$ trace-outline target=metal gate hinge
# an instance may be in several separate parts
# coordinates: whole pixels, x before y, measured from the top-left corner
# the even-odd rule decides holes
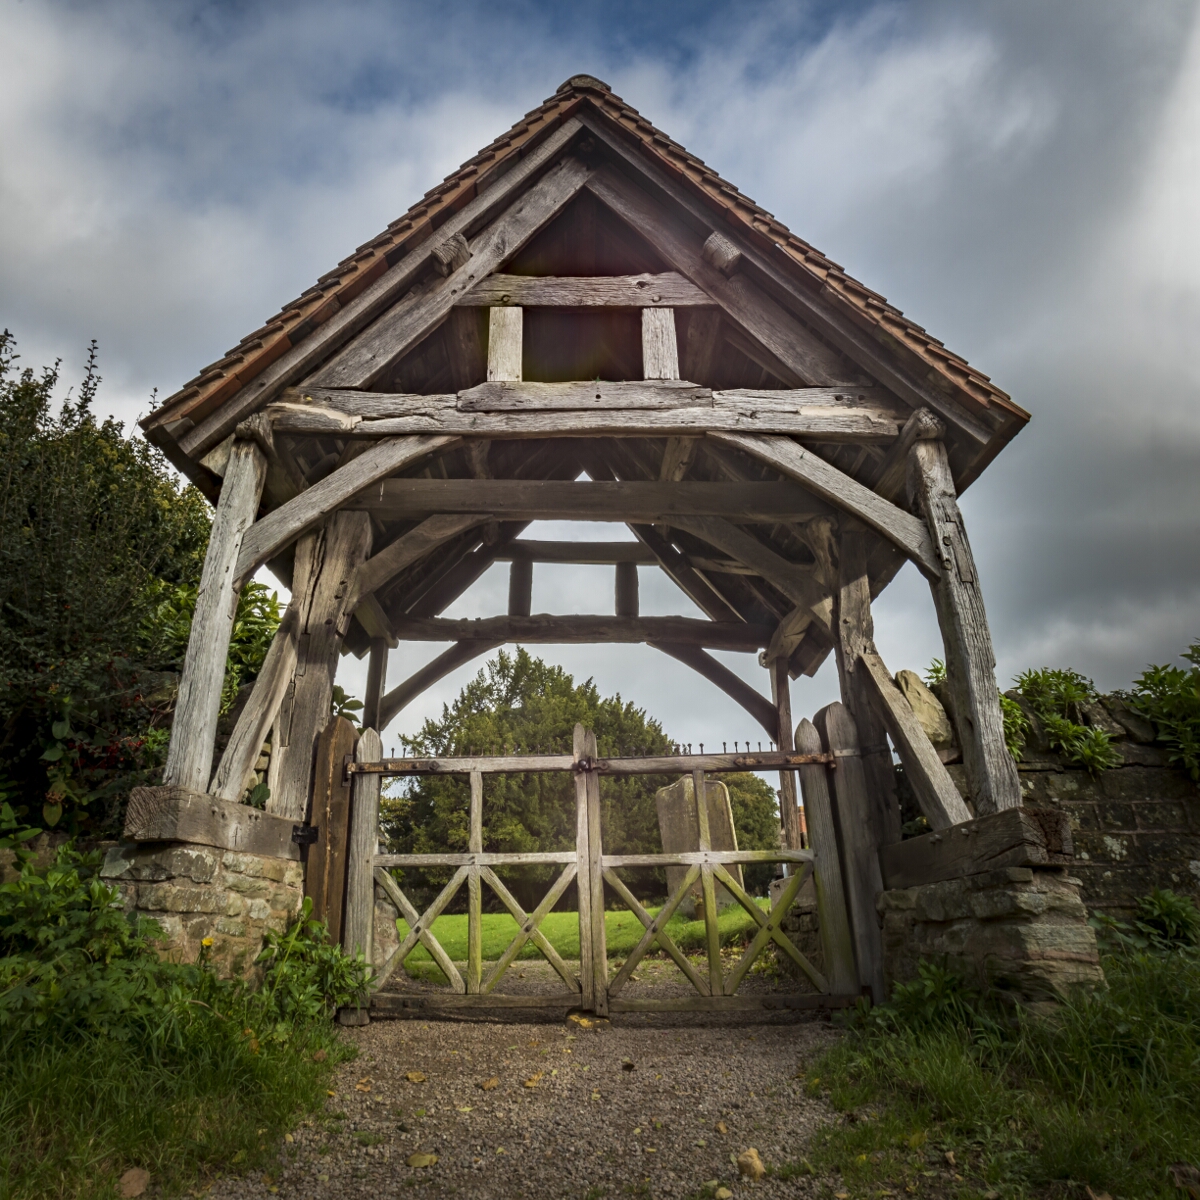
[[[314,825],[292,825],[291,840],[298,845],[312,845],[318,841],[319,831]]]

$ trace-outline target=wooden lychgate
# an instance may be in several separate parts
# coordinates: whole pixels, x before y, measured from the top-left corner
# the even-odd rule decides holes
[[[577,726],[573,755],[377,759],[378,739],[368,732],[345,771],[355,780],[345,939],[348,949],[367,955],[383,940],[373,922],[393,919],[373,900],[378,887],[408,924],[407,935],[376,968],[371,1014],[385,1016],[540,1008],[573,1009],[595,1013],[673,1011],[709,1012],[808,1009],[845,1006],[857,998],[854,963],[839,885],[818,887],[827,974],[817,969],[785,933],[781,923],[810,874],[825,869],[814,850],[712,850],[706,805],[698,804],[699,848],[695,852],[615,855],[603,851],[599,777],[689,772],[701,797],[706,773],[837,765],[834,754],[775,752],[759,754],[600,758],[593,733]],[[573,849],[554,852],[510,853],[484,851],[482,841],[485,775],[567,771],[575,777],[576,835]],[[465,775],[470,779],[469,844],[464,852],[400,854],[381,852],[367,832],[378,827],[378,795],[382,778],[429,775]],[[737,993],[752,965],[772,946],[791,959],[811,984],[812,991],[745,996]],[[689,982],[694,993],[683,997],[626,997],[623,991],[645,954],[663,950]],[[533,943],[558,974],[561,990],[540,995],[507,994],[498,986],[528,941]],[[668,935],[667,924],[697,882],[701,882],[706,939],[704,962],[698,967]],[[720,884],[758,927],[739,960],[726,970],[720,950],[716,885]],[[564,960],[539,927],[573,882],[577,885],[580,956],[577,965]],[[684,879],[652,917],[620,875],[629,868],[686,866]],[[637,916],[646,931],[615,974],[610,975],[606,939],[606,887],[608,895]],[[482,956],[482,889],[488,887],[517,922],[517,933],[501,956],[484,971]],[[561,869],[535,910],[527,913],[501,880],[497,868],[547,863]],[[788,864],[787,884],[769,912],[763,912],[728,868],[757,863]],[[419,944],[427,950],[450,984],[444,994],[387,989],[394,974]],[[464,886],[467,891],[468,955],[464,974],[434,935],[434,923]],[[450,868],[454,873],[423,912],[418,912],[389,870],[395,868]]]

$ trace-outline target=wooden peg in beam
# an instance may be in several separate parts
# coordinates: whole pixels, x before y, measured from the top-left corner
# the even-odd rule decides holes
[[[702,257],[728,277],[734,274],[740,266],[743,255],[733,242],[718,232],[713,231],[705,242],[702,249]]]

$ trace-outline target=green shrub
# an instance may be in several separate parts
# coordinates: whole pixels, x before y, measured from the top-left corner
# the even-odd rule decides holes
[[[1014,681],[1035,712],[1052,747],[1058,750],[1066,762],[1082,766],[1094,774],[1120,764],[1122,759],[1107,733],[1097,728],[1084,725],[1076,721],[1081,705],[1098,700],[1093,682],[1074,671],[1067,669],[1042,668],[1023,672]]]
[[[1154,723],[1159,739],[1171,749],[1170,761],[1187,770],[1194,781],[1200,782],[1200,642],[1193,642],[1181,657],[1191,664],[1190,669],[1170,666],[1150,666],[1135,682],[1131,691],[1123,695],[1134,709]]]
[[[271,938],[260,959],[265,976],[259,989],[216,977],[205,960],[187,965],[159,959],[157,927],[123,912],[116,892],[97,877],[98,858],[64,847],[51,868],[39,874],[26,863],[19,879],[0,886],[0,1196],[114,1196],[116,1180],[128,1165],[147,1166],[168,1191],[176,1191],[206,1168],[249,1168],[274,1158],[276,1142],[302,1111],[314,1111],[323,1101],[330,1067],[349,1053],[325,1014],[361,998],[370,969],[328,944],[324,928],[305,909],[286,932]]]

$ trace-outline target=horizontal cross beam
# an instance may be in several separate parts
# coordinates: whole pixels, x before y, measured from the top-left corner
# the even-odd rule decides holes
[[[396,519],[433,514],[487,514],[503,520],[560,519],[564,520],[669,523],[672,517],[719,516],[745,523],[805,520],[826,511],[804,488],[788,482],[712,483],[708,482],[587,482],[405,478],[383,480],[362,491],[344,506],[363,509]]]
[[[622,307],[626,308],[712,306],[716,303],[703,291],[677,272],[625,276],[543,277],[496,274],[484,278],[456,302],[459,306],[590,307]]]
[[[691,773],[695,768],[712,773],[786,769],[815,764],[836,767],[837,757],[833,754],[774,751],[739,753],[577,758],[570,754],[391,758],[373,762],[346,761],[346,774],[377,774],[391,777],[430,775],[467,775],[474,771],[484,774],[513,774],[592,770],[603,775],[620,775]],[[772,856],[769,861],[802,861],[812,856],[802,852],[780,850],[763,852],[742,851],[729,853],[764,853]],[[568,861],[560,852],[535,852],[533,857],[540,861]]]
[[[450,642],[477,640],[495,643],[548,644],[631,643],[677,643],[708,648],[751,652],[768,647],[774,632],[773,627],[736,622],[719,622],[681,617],[649,617],[627,618],[600,615],[558,616],[539,614],[527,617],[505,616],[484,619],[402,618],[394,622],[394,630],[399,640]]]
[[[371,438],[418,433],[445,433],[501,439],[567,437],[699,436],[709,432],[793,435],[829,442],[890,442],[898,436],[903,418],[870,389],[836,388],[713,391],[678,379],[615,382],[542,383],[513,381],[485,383],[463,392],[431,395],[374,393],[349,389],[292,389],[267,410],[275,432],[295,436],[331,436],[341,438]]]

